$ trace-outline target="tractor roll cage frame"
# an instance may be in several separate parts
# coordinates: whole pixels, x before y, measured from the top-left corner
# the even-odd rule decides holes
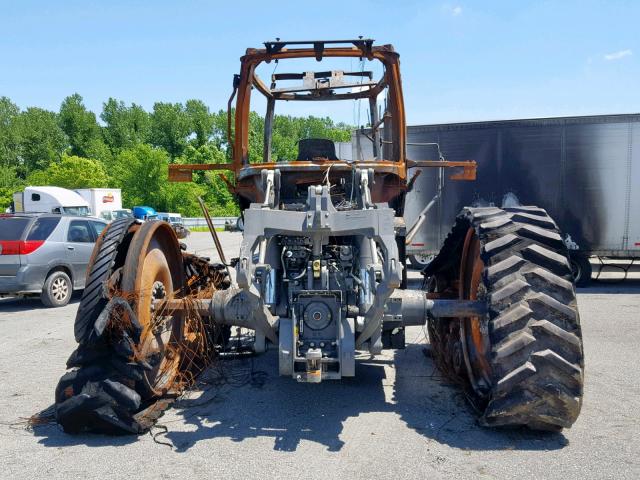
[[[265,122],[265,140],[270,132],[270,119],[273,115],[273,105],[276,100],[322,101],[329,100],[347,100],[363,98],[374,100],[385,88],[389,89],[387,101],[387,110],[393,120],[389,139],[391,147],[387,161],[395,163],[397,175],[404,180],[406,176],[406,169],[404,165],[406,128],[404,107],[399,66],[399,56],[391,45],[373,46],[373,40],[368,39],[353,40],[274,42],[265,42],[265,49],[247,49],[246,53],[241,59],[241,67],[237,92],[233,162],[233,168],[237,176],[241,170],[249,165],[248,152],[248,126],[251,92],[253,86],[267,98],[268,110]],[[320,61],[325,58],[363,58],[380,60],[386,70],[380,81],[359,92],[353,92],[328,95],[302,95],[292,92],[283,92],[271,89],[257,76],[255,70],[259,64],[283,59],[304,58],[315,58]],[[266,154],[263,163],[253,165],[271,169],[277,167]],[[312,48],[287,48],[288,45],[312,45]],[[295,161],[297,169],[304,169],[306,162]],[[324,44],[343,45],[329,48],[325,48]],[[343,44],[353,44],[348,47]]]
[[[462,167],[461,162],[411,160],[409,166],[406,157],[406,122],[398,54],[391,45],[373,46],[373,39],[360,39],[351,40],[272,41],[264,43],[265,48],[260,49],[248,48],[241,58],[240,73],[234,76],[233,91],[228,103],[228,139],[232,152],[232,162],[222,164],[175,164],[169,166],[169,181],[191,181],[193,170],[213,170],[234,172],[235,184],[225,176],[221,175],[227,186],[233,193],[252,202],[264,200],[258,184],[262,170],[278,169],[284,172],[296,172],[305,177],[314,178],[331,168],[334,172],[349,171],[353,168],[373,168],[376,176],[385,176],[387,191],[375,201],[388,201],[405,191],[407,187],[407,167]],[[308,101],[343,100],[366,98],[373,103],[384,88],[388,89],[386,110],[382,118],[378,118],[377,111],[372,115],[372,135],[377,139],[377,129],[390,118],[390,128],[386,128],[382,152],[376,152],[379,144],[374,140],[374,151],[379,158],[349,162],[342,160],[315,159],[310,161],[273,162],[270,157],[270,142],[274,102],[279,99]],[[314,58],[319,61],[325,58],[363,58],[380,60],[384,67],[384,74],[378,82],[359,92],[312,96],[272,90],[255,73],[257,66],[263,63],[296,58]],[[268,108],[265,123],[265,141],[263,162],[250,164],[248,155],[250,102],[253,87],[267,98]],[[463,175],[458,175],[456,179],[475,180],[475,162],[465,162]],[[232,105],[235,97],[234,135],[232,139]],[[371,193],[378,198],[377,192]],[[303,48],[288,48],[292,46]]]

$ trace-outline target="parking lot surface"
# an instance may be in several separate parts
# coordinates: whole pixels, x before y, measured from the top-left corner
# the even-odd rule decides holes
[[[250,359],[222,362],[204,374],[205,385],[189,394],[160,419],[160,427],[141,437],[69,436],[53,424],[29,429],[24,419],[49,406],[67,358],[74,348],[73,325],[79,295],[67,307],[45,310],[38,300],[0,299],[0,462],[3,478],[238,478],[521,478],[640,479],[640,348],[640,282],[634,280],[618,283],[599,282],[578,292],[586,359],[585,397],[581,415],[573,427],[559,434],[543,434],[517,430],[493,430],[480,427],[460,392],[441,378],[423,349],[427,341],[421,327],[408,329],[406,350],[387,351],[374,359],[364,356],[358,362],[355,378],[318,384],[300,384],[277,375],[277,351]],[[190,250],[216,258],[209,235],[195,233],[187,241]],[[220,236],[228,257],[236,256],[241,234],[224,232]]]

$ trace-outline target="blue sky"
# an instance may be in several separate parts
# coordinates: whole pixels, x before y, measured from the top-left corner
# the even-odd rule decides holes
[[[413,124],[550,116],[640,112],[640,1],[428,1],[395,1],[323,2],[133,1],[0,1],[0,95],[8,96],[22,108],[36,106],[57,110],[64,97],[76,91],[84,97],[87,106],[98,113],[108,96],[152,108],[154,101],[184,101],[192,97],[204,100],[214,111],[223,108],[230,92],[232,75],[238,71],[238,59],[248,46],[260,46],[262,41],[279,37],[290,39],[372,37],[379,43],[392,43],[401,54],[408,123]],[[348,111],[341,120],[354,122]]]

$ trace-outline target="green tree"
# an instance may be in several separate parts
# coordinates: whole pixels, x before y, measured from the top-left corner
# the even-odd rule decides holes
[[[273,160],[293,160],[297,158],[298,152],[298,140],[308,138],[324,138],[337,142],[350,141],[352,127],[342,123],[335,124],[329,117],[322,118],[312,116],[306,117],[299,117],[275,115],[273,125],[271,155]],[[249,149],[252,160],[256,154],[260,160],[263,156],[262,151],[258,154],[257,149],[262,147],[263,124],[257,119],[250,118],[250,126]]]
[[[139,205],[157,206],[160,200],[162,189],[164,185],[163,179],[164,175],[163,171],[168,164],[168,157],[165,151],[145,144],[139,144],[129,149],[123,150],[115,157],[113,167],[110,175],[113,186],[123,188],[123,203],[130,206]]]
[[[225,152],[228,158],[230,158],[230,150],[228,143],[227,131],[228,119],[226,110],[220,110],[212,115],[213,124],[212,135],[210,138],[210,142],[214,143],[217,147]],[[232,113],[232,137],[233,135],[233,111]]]
[[[6,97],[0,97],[0,166],[8,168],[17,166],[19,159],[19,132],[16,124],[16,120],[20,112],[19,108]]]
[[[274,161],[280,160],[289,161],[297,158],[298,150],[298,140],[306,138],[325,138],[337,142],[350,141],[352,127],[343,123],[335,123],[328,117],[323,118],[311,116],[307,117],[297,117],[282,115],[274,115],[271,148],[271,156]],[[264,129],[264,118],[256,112],[252,111],[249,116],[249,131],[248,152],[250,163],[258,163],[263,161]],[[221,110],[213,115],[213,132],[210,140],[230,158],[231,151],[227,141],[227,111]]]
[[[195,135],[193,142],[196,147],[201,147],[206,144],[213,133],[214,119],[207,106],[200,100],[191,99],[187,101],[185,110],[189,120],[191,133]]]
[[[19,132],[17,126],[17,121],[20,111],[16,104],[11,102],[9,98],[2,96],[0,99],[0,214],[10,205],[12,198],[12,194],[21,187],[22,183],[18,170],[19,158]]]
[[[160,211],[176,212],[188,217],[198,217],[202,216],[201,209],[197,200],[198,197],[205,197],[206,190],[201,185],[194,183],[179,183],[167,182],[164,192],[164,202]],[[220,214],[215,209],[210,211],[211,215],[216,216]]]
[[[103,130],[104,139],[113,154],[123,149],[130,148],[137,144],[149,141],[151,129],[151,120],[149,114],[140,106],[133,103],[128,108],[125,103],[110,97],[103,105],[103,110],[100,116],[105,123]]]
[[[257,113],[252,111],[249,115],[248,153],[249,161],[252,163],[259,163],[263,161],[264,153],[264,118]],[[272,150],[273,152],[273,145]]]
[[[108,158],[109,152],[103,141],[100,127],[97,122],[95,114],[87,109],[83,103],[83,99],[79,94],[75,93],[64,100],[60,108],[59,117],[60,126],[67,136],[70,144],[70,154],[88,158],[101,159]]]
[[[172,158],[177,158],[182,154],[187,144],[188,137],[190,133],[190,120],[185,108],[181,103],[167,103],[159,102],[154,104],[153,111],[151,115],[151,138],[153,145],[160,147],[166,150]]]
[[[35,185],[48,185],[57,186],[70,189],[83,188],[98,188],[108,186],[108,177],[101,163],[96,160],[75,156],[69,156],[64,154],[60,163],[51,163],[45,170],[37,170],[30,174],[28,178],[28,183]]]
[[[194,172],[194,182],[202,188],[202,197],[209,209],[211,214],[217,216],[233,216],[238,214],[239,210],[233,196],[221,176],[225,172]],[[177,163],[185,163],[204,164],[223,163],[227,162],[226,154],[213,144],[210,143],[199,148],[188,146],[185,151],[185,154],[177,160]]]
[[[144,144],[139,144],[132,148],[120,152],[115,159],[113,169],[111,173],[111,185],[122,188],[123,196],[123,203],[128,206],[143,205],[148,205],[159,211],[169,211],[176,212],[189,216],[199,215],[200,210],[196,198],[207,193],[201,186],[194,183],[172,183],[168,181],[168,173],[169,157],[166,151]]]
[[[52,163],[60,161],[62,154],[68,145],[66,136],[58,124],[58,119],[56,113],[35,107],[30,107],[25,111],[21,112],[16,120],[20,141],[20,155],[26,173],[36,169],[45,169]]]
[[[26,178],[33,184],[57,185],[69,188],[111,186],[122,188],[125,205],[148,204],[160,210],[180,212],[185,215],[200,215],[196,197],[201,195],[214,215],[232,215],[238,212],[237,205],[222,176],[223,172],[196,172],[192,183],[168,183],[167,171],[169,163],[217,163],[230,161],[231,149],[227,137],[227,113],[224,109],[212,114],[203,101],[191,99],[185,103],[156,103],[151,114],[136,104],[128,105],[111,97],[104,103],[101,115],[104,127],[98,124],[94,113],[87,110],[80,95],[74,94],[65,99],[58,114],[38,108],[29,108],[23,112],[6,97],[0,97],[0,206],[9,202],[11,193],[22,188]],[[272,159],[277,160],[292,160],[297,157],[297,142],[303,138],[326,138],[335,141],[349,141],[351,127],[328,118],[275,115],[272,142]],[[263,160],[264,120],[257,112],[249,112],[249,158],[253,163]]]
[[[16,167],[0,165],[0,213],[3,213],[10,205],[12,201],[12,197],[13,193],[22,189],[25,181],[18,177]]]

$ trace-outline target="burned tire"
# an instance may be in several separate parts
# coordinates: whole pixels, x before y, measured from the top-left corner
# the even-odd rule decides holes
[[[77,342],[81,343],[89,341],[95,321],[103,310],[109,299],[105,287],[114,270],[124,263],[129,238],[124,239],[133,235],[132,228],[136,221],[132,218],[124,218],[116,220],[108,225],[97,240],[89,262],[85,286],[77,313],[74,325],[74,335]]]
[[[429,331],[439,364],[463,366],[458,369],[458,378],[482,412],[480,422],[487,426],[525,426],[535,429],[556,431],[574,423],[581,409],[583,390],[583,350],[576,296],[566,250],[556,224],[543,209],[532,207],[502,208],[466,208],[458,217],[453,231],[446,241],[442,251],[427,269],[427,274],[439,279],[439,291],[457,294],[457,298],[485,300],[489,311],[484,317],[452,319],[430,319]],[[455,369],[449,368],[446,374],[456,374]],[[449,335],[433,335],[438,332],[449,332]]]
[[[187,313],[182,314],[161,308],[156,310],[152,301],[174,298],[200,292],[204,288],[217,288],[219,283],[228,282],[216,266],[211,265],[205,260],[181,252],[175,233],[166,223],[156,221],[137,224],[123,222],[109,228],[95,248],[89,270],[91,288],[83,298],[77,319],[82,324],[76,330],[81,340],[67,362],[68,372],[60,379],[55,396],[56,419],[67,433],[90,432],[112,434],[140,433],[148,429],[194,375],[192,365],[199,361],[205,367],[211,345],[203,338],[208,332],[204,321],[192,322]],[[204,349],[206,354],[198,356]]]

